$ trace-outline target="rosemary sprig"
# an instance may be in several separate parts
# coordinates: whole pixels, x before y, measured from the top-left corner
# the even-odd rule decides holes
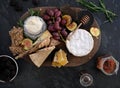
[[[28,8],[28,12],[29,12],[31,16],[39,16],[40,15],[40,11],[33,10],[31,7],[29,10]]]
[[[28,9],[28,13],[29,12],[31,16],[40,16],[40,11],[37,11],[32,9]],[[19,20],[17,23],[18,26],[23,27],[24,24],[22,20]]]
[[[88,3],[86,0],[76,0],[76,1],[90,10],[96,12],[103,12],[106,16],[107,20],[108,19],[111,23],[114,16],[115,18],[117,15],[111,11],[109,10],[107,10],[107,9],[103,1],[104,0],[99,0],[99,6],[98,6],[94,3],[89,1]]]
[[[24,25],[22,20],[19,20],[17,23],[18,26],[23,27],[23,25]]]

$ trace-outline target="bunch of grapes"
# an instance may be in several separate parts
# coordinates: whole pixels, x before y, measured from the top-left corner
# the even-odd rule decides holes
[[[64,38],[65,40],[68,34],[67,30],[66,32],[66,26],[65,28],[66,23],[67,23],[65,19],[62,19],[62,13],[59,9],[55,8],[51,9],[47,9],[44,15],[43,14],[43,19],[46,21],[48,29],[51,33],[52,34],[54,39],[59,40]]]

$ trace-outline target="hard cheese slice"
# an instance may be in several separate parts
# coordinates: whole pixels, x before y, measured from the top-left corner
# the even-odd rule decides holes
[[[39,45],[39,48],[47,47],[50,43],[50,37],[48,37],[42,41]]]
[[[34,64],[38,67],[40,67],[42,64],[53,50],[55,49],[55,46],[51,46],[53,47],[49,47],[39,50],[35,53],[29,55],[30,58]]]
[[[47,30],[35,41],[36,42],[32,45],[34,45],[44,40],[44,39],[52,37],[51,33]]]

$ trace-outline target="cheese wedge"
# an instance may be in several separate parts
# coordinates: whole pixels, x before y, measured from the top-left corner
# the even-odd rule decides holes
[[[52,37],[51,33],[47,30],[34,42],[33,46],[34,45],[41,42],[42,41],[47,38],[48,38]]]
[[[42,48],[44,49],[39,50],[35,53],[29,55],[30,58],[34,64],[38,67],[40,67],[42,64],[53,50],[55,49],[55,46],[51,46],[53,47]]]
[[[50,41],[50,37],[48,37],[42,41],[41,42],[39,45],[39,48],[47,47],[50,43],[51,39]]]

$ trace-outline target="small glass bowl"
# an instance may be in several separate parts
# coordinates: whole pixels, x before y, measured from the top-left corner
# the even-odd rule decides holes
[[[85,73],[81,75],[80,78],[80,84],[85,87],[91,86],[93,83],[93,78],[90,74],[86,73]]]
[[[97,64],[97,68],[101,70],[105,75],[110,75],[108,76],[112,75],[117,74],[117,73],[119,69],[119,63],[114,57],[110,55],[111,56],[107,56],[99,57],[99,60]],[[105,62],[108,60],[110,59],[114,60],[116,66],[115,67],[114,71],[111,73],[107,73],[104,69],[103,67]]]
[[[8,61],[10,61],[10,63],[9,64],[11,65],[12,64],[12,67],[14,65],[15,66],[15,72],[14,75],[11,78],[9,78],[9,80],[6,81],[6,80],[2,80],[0,79],[0,82],[2,82],[2,83],[10,82],[13,81],[16,77],[18,73],[18,65],[17,62],[13,58],[7,55],[0,55],[0,60],[2,60],[0,63],[5,62],[3,64],[5,64],[4,66],[6,66],[6,64],[5,63],[7,63],[8,64]],[[5,71],[6,68],[3,69],[3,68],[2,68],[3,71]],[[9,71],[11,70],[9,69]],[[11,59],[9,60],[9,59]],[[12,63],[10,64],[10,63]],[[4,60],[3,59],[4,59]],[[5,59],[6,59],[6,60]],[[8,69],[8,68],[7,69]],[[10,72],[11,73],[11,72]],[[0,74],[1,75],[1,74]],[[6,79],[7,79],[7,78]]]

